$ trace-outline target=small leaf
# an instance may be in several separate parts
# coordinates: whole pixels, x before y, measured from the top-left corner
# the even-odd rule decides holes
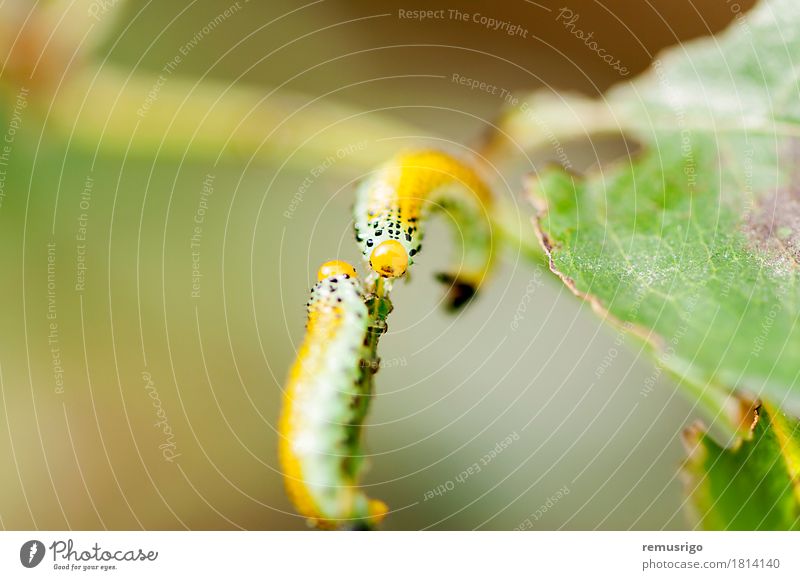
[[[700,528],[716,530],[800,530],[800,422],[787,416],[771,405],[763,404],[749,413],[752,420],[749,437],[739,440],[730,450],[719,446],[698,425],[685,431],[684,439],[689,450],[689,457],[684,467],[688,494]]]

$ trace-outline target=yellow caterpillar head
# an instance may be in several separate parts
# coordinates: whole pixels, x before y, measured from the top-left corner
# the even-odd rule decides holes
[[[383,277],[388,278],[394,278],[402,276],[407,270],[409,263],[409,257],[408,253],[401,243],[393,239],[389,239],[382,242],[371,252],[369,261],[373,270]]]
[[[334,276],[345,275],[351,278],[357,278],[357,273],[353,266],[347,262],[340,260],[333,260],[325,262],[321,265],[317,273],[318,282]]]

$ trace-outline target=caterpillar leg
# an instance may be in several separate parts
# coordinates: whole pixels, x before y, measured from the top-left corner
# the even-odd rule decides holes
[[[383,502],[368,499],[358,486],[363,467],[361,444],[361,427],[368,408],[370,392],[365,392],[365,383],[371,389],[371,380],[363,381],[363,364],[370,322],[363,292],[353,267],[345,262],[334,261],[323,264],[318,273],[318,283],[314,286],[308,306],[308,320],[305,338],[299,350],[286,386],[279,428],[280,438],[279,457],[288,494],[298,512],[317,528],[330,529],[376,525],[389,510]]]
[[[432,150],[404,152],[383,165],[358,188],[355,209],[355,234],[365,259],[376,274],[385,278],[396,278],[404,275],[422,249],[424,222],[433,211],[448,214],[453,224],[457,244],[463,247],[463,259],[450,270],[439,279],[449,284],[448,304],[453,310],[463,305],[475,294],[491,267],[493,256],[492,230],[489,216],[492,204],[491,192],[477,173],[466,163],[446,153]]]

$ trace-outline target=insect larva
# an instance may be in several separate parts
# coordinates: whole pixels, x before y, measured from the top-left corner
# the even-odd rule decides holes
[[[360,380],[365,371],[362,360],[366,354],[366,344],[370,321],[363,291],[353,267],[346,262],[332,261],[322,265],[308,305],[308,320],[305,338],[292,368],[284,394],[283,409],[279,424],[280,441],[279,455],[288,494],[299,513],[317,527],[325,529],[371,527],[382,519],[389,509],[383,502],[368,499],[358,486],[363,464],[360,440],[360,431],[371,393],[362,391],[372,382]]]
[[[401,153],[382,166],[358,187],[355,209],[355,234],[363,255],[375,272],[385,278],[395,278],[403,275],[422,248],[423,226],[429,212],[438,210],[449,214],[455,224],[458,243],[463,246],[463,257],[450,274],[441,274],[439,278],[450,285],[449,306],[457,308],[469,300],[483,280],[492,262],[492,238],[491,223],[488,216],[492,200],[491,193],[478,174],[464,162],[446,153],[432,150]]]

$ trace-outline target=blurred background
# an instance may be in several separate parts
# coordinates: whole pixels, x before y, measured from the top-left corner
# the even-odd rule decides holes
[[[8,0],[0,5],[0,258],[4,281],[0,286],[0,525],[6,529],[306,529],[285,496],[276,455],[276,426],[283,382],[303,334],[306,296],[320,262],[334,258],[357,261],[350,214],[355,182],[394,151],[422,143],[469,155],[484,142],[505,108],[534,89],[596,94],[643,71],[661,48],[721,30],[752,2],[660,0],[640,3],[595,1],[421,2],[197,0],[179,3],[109,0],[37,3]],[[480,298],[455,317],[440,308],[442,290],[431,277],[458,254],[442,217],[432,224],[411,281],[397,286],[368,428],[368,493],[391,505],[385,529],[682,529],[692,525],[683,510],[680,431],[698,416],[635,342],[607,327],[552,276],[542,262],[510,247]],[[486,173],[507,206],[518,209],[517,235],[533,244],[520,177],[565,154],[577,170],[620,147],[614,143],[562,144],[497,161]],[[408,11],[444,10],[421,21]]]

